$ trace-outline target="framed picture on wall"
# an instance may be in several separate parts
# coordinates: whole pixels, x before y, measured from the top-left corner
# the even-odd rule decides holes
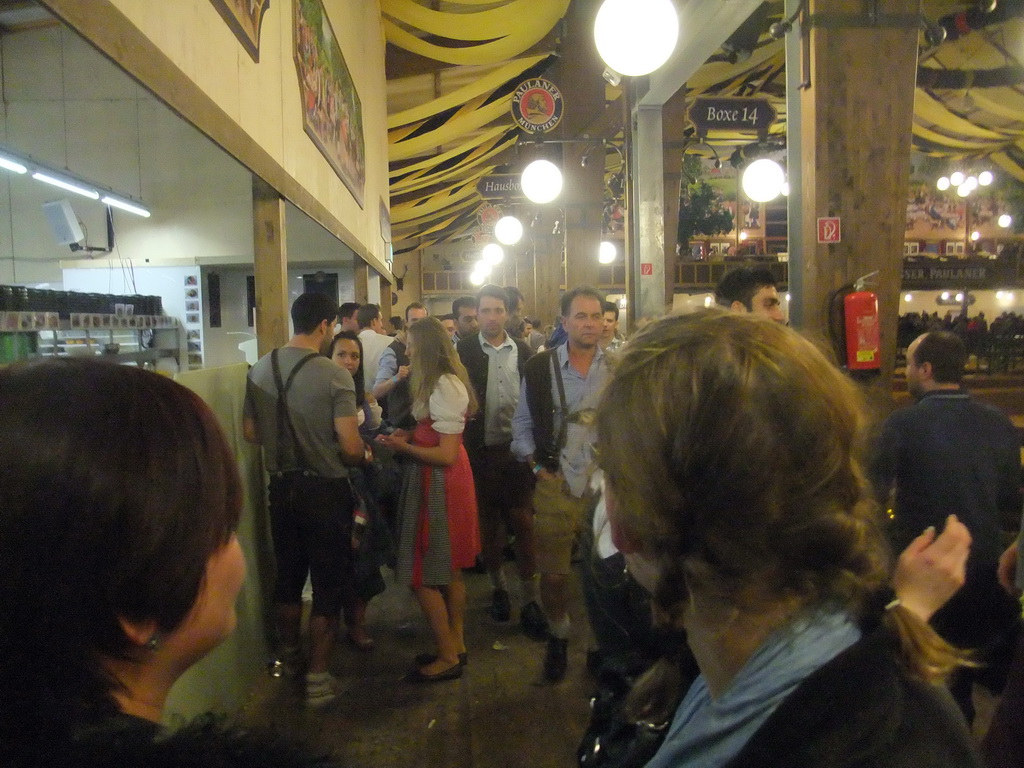
[[[211,0],[211,2],[243,47],[255,62],[259,62],[259,44],[261,27],[264,15],[270,4],[270,0]]]
[[[364,204],[365,164],[365,148],[360,100],[348,67],[321,0],[292,0],[294,7],[294,55],[299,83],[304,130],[348,189],[361,208]]]

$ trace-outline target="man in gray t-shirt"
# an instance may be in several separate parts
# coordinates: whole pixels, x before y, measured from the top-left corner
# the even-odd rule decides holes
[[[265,462],[270,475],[269,510],[277,570],[274,596],[279,634],[287,668],[300,666],[301,595],[308,574],[313,579],[314,591],[310,622],[311,652],[306,679],[307,702],[313,706],[326,704],[335,697],[335,685],[326,668],[336,636],[338,621],[342,608],[351,627],[361,613],[355,589],[351,539],[354,502],[345,467],[362,462],[365,448],[358,432],[354,383],[349,373],[319,354],[334,330],[338,305],[323,294],[304,293],[293,303],[291,314],[295,333],[286,345],[261,358],[249,372],[244,413],[245,439],[263,446]]]

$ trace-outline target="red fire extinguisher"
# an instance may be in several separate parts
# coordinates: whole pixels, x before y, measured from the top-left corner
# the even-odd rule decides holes
[[[880,326],[877,294],[871,291],[857,290],[846,295],[843,301],[845,331],[847,368],[852,371],[876,370],[880,368],[881,359],[880,352]]]

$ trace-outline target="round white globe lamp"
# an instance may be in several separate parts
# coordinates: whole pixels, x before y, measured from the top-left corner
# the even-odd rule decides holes
[[[1008,228],[1012,223],[1012,217],[1008,214],[1004,213],[998,217],[997,224],[1002,228]]]
[[[515,216],[504,216],[496,222],[494,232],[496,239],[502,244],[511,246],[517,243],[521,240],[524,231],[522,223]]]
[[[994,179],[992,172],[988,171],[983,171],[978,174],[978,183],[982,186],[988,186],[993,183]]]
[[[531,162],[524,170],[521,177],[521,185],[524,195],[531,201],[537,204],[546,204],[557,198],[561,192],[563,181],[561,170],[553,163],[544,159]]]
[[[679,20],[672,0],[605,0],[597,13],[594,29],[595,41],[600,56],[611,69],[620,74],[630,76],[646,75],[661,67],[669,58],[674,50],[679,36]]]
[[[957,188],[957,192],[958,196],[962,197],[966,197],[971,193],[971,188],[965,183],[960,184]]]
[[[766,203],[776,198],[780,193],[785,180],[784,171],[778,163],[768,158],[761,158],[751,163],[744,172],[742,178],[742,184],[743,190],[747,197],[756,202]]]
[[[978,241],[980,238],[980,232],[976,230],[971,233],[970,238],[973,241]]]
[[[943,176],[938,179],[936,183],[936,186],[939,191],[945,191],[949,189],[951,185],[951,180],[947,177]]]
[[[479,272],[475,271],[471,274],[469,279],[472,285],[477,286],[481,286],[484,282],[487,277]]]
[[[485,279],[490,276],[493,270],[492,265],[482,258],[481,260],[475,263],[473,270],[474,273],[482,275]]]
[[[615,260],[617,253],[616,247],[613,243],[606,241],[602,241],[599,246],[598,261],[602,264],[611,264]]]
[[[504,251],[499,244],[491,243],[484,246],[482,253],[482,261],[492,266],[501,263],[504,257]]]
[[[951,174],[950,179],[952,186],[958,187],[964,183],[966,177],[964,173],[958,171]]]

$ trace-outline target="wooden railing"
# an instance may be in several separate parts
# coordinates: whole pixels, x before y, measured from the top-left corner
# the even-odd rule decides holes
[[[930,257],[914,256],[903,259],[903,275],[902,288],[910,290],[946,288],[990,289],[1024,287],[1024,259],[1020,256],[1001,257],[997,259],[950,257]],[[674,286],[680,290],[711,290],[729,270],[745,265],[767,267],[773,274],[780,288],[788,287],[788,262],[780,262],[770,257],[731,261],[676,261],[674,273]],[[422,272],[421,288],[423,295],[471,293],[475,290],[469,281],[470,269]],[[622,292],[625,288],[625,264],[600,266],[598,287],[609,292]]]

